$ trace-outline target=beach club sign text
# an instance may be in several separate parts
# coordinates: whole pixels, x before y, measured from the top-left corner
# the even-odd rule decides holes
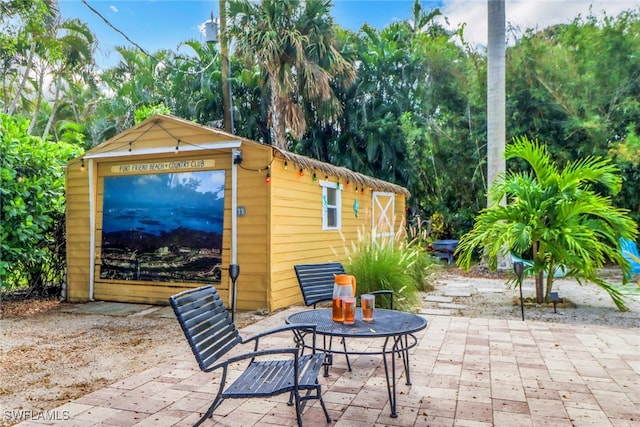
[[[139,163],[115,165],[110,168],[111,172],[116,174],[137,173],[162,172],[171,172],[188,169],[207,169],[215,167],[215,160],[211,159],[199,159],[197,160],[179,160],[159,162],[153,162]]]

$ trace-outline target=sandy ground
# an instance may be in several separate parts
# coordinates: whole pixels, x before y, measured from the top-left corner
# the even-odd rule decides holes
[[[524,311],[525,319],[530,320],[563,323],[577,323],[607,325],[625,327],[640,327],[640,288],[634,280],[623,287],[626,297],[625,302],[630,311],[621,312],[617,309],[611,298],[603,289],[592,283],[580,285],[574,278],[559,278],[554,280],[553,289],[565,303],[557,304],[555,313],[552,304],[544,305],[528,304],[535,296],[534,278],[524,278],[523,283]],[[519,289],[506,286],[507,278],[506,274],[483,273],[478,271],[463,272],[455,267],[443,269],[436,274],[435,283],[435,290],[427,295],[436,296],[451,295],[453,309],[445,303],[425,302],[425,307],[432,309],[442,309],[449,310],[451,315],[472,317],[512,319],[522,319]],[[622,276],[618,269],[606,269],[601,272],[601,277],[611,284],[622,284]],[[455,296],[469,294],[471,297]]]
[[[21,410],[37,413],[55,408],[69,401],[148,368],[184,350],[183,337],[176,320],[170,315],[136,314],[123,315],[85,314],[73,312],[77,305],[49,301],[22,303],[3,303],[0,320],[0,427],[15,424],[11,414]],[[464,273],[456,268],[444,268],[436,274],[434,291],[424,295],[425,299],[450,295],[451,303],[425,301],[424,310],[443,310],[454,316],[521,319],[520,307],[514,300],[519,291],[505,287],[505,279],[499,275],[476,272]],[[554,287],[560,295],[574,303],[571,307],[558,306],[555,314],[552,306],[526,305],[525,320],[613,325],[623,327],[640,327],[640,299],[627,299],[630,312],[619,313],[608,295],[593,284],[580,287],[574,279],[559,279]],[[239,313],[237,319],[239,327],[263,317],[257,313]],[[525,281],[523,288],[525,298],[534,295],[533,279]],[[605,272],[611,281],[619,280],[615,271]],[[639,292],[634,282],[629,289]]]

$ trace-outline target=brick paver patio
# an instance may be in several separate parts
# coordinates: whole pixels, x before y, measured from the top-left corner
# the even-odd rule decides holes
[[[636,426],[640,426],[640,329],[535,322],[516,319],[504,320],[427,315],[428,327],[417,335],[420,340],[411,355],[412,386],[406,386],[403,376],[398,383],[398,418],[390,418],[383,365],[380,356],[352,356],[353,371],[348,373],[344,357],[336,357],[328,378],[320,377],[324,398],[335,426]],[[68,426],[191,426],[210,404],[216,389],[211,375],[200,372],[185,341],[183,356],[169,360],[151,369],[92,393],[47,413],[53,421],[40,420],[23,422],[21,426],[60,425]],[[216,410],[213,419],[205,422],[204,426],[291,426],[296,424],[295,411],[286,404],[287,395],[269,399],[227,400]],[[284,323],[286,315],[302,308],[297,307],[273,315],[242,330],[243,336]],[[320,406],[316,403],[306,408],[303,418],[305,426],[327,426]],[[290,344],[291,340],[287,335],[270,339],[270,345]]]

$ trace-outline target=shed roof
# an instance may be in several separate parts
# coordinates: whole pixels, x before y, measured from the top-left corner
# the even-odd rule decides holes
[[[171,152],[177,147],[182,151],[196,151],[200,149],[212,149],[215,145],[227,142],[236,142],[244,144],[254,144],[265,147],[265,145],[255,141],[237,136],[216,128],[202,125],[174,116],[157,114],[111,138],[86,152],[83,158],[93,158],[108,157],[146,152],[153,146],[156,153]],[[338,178],[342,181],[360,187],[368,187],[374,190],[391,192],[409,197],[410,193],[407,189],[399,185],[375,178],[305,156],[293,153],[271,146],[275,157],[279,157],[299,168]]]
[[[359,187],[364,186],[371,188],[377,191],[384,191],[402,194],[406,197],[410,197],[410,192],[405,188],[399,185],[352,171],[344,167],[337,166],[308,157],[282,150],[276,147],[272,147],[276,156],[283,158],[288,162],[313,172],[317,171],[325,175],[337,177],[346,182]]]

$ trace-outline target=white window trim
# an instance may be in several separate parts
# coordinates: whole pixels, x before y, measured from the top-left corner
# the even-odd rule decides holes
[[[342,192],[342,187],[338,185],[338,183],[328,181],[320,180],[319,183],[322,188],[322,230],[341,230],[342,204],[341,196]],[[329,187],[336,190],[336,206],[329,206],[325,205],[325,200],[327,200],[327,190]],[[336,209],[336,226],[331,228],[328,224],[328,213],[329,207]]]

